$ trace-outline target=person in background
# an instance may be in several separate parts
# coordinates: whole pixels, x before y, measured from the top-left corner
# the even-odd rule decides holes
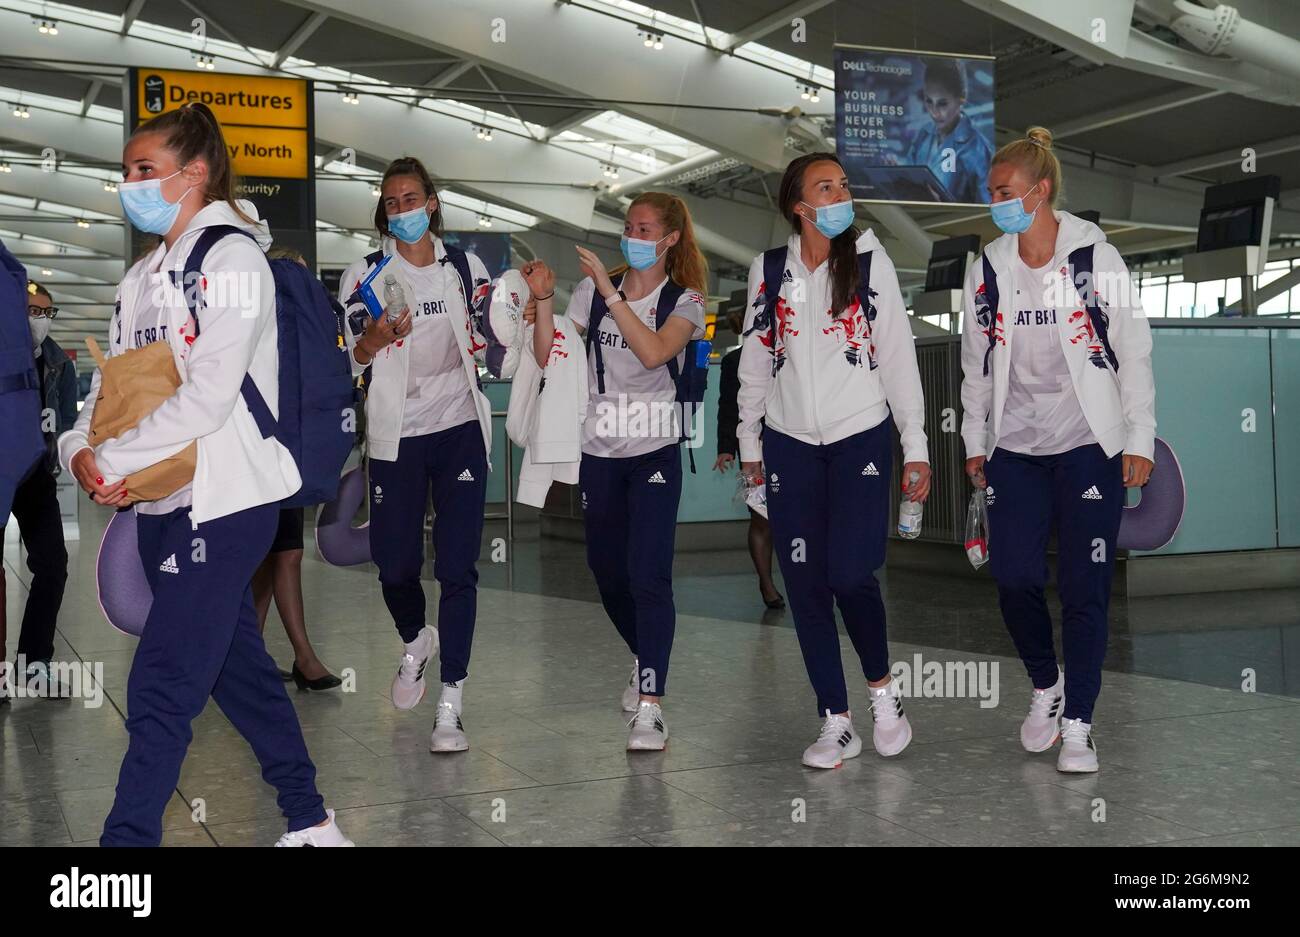
[[[294,651],[295,659],[290,672],[281,671],[282,678],[293,680],[299,689],[319,691],[338,687],[343,683],[320,660],[311,644],[306,631],[302,584],[304,507],[281,508],[275,538],[268,554],[254,574],[252,581],[254,603],[258,616],[260,632],[264,630],[272,598]],[[301,253],[290,248],[274,247],[267,252],[268,260],[289,258],[307,268],[307,262]]]
[[[945,187],[954,202],[984,203],[987,198],[983,186],[992,155],[990,144],[963,111],[967,96],[966,76],[961,63],[954,58],[931,58],[926,61],[922,97],[931,122],[917,133],[908,152],[907,164],[927,166]]]
[[[42,411],[41,419],[47,452],[16,489],[12,510],[27,557],[27,564],[32,576],[17,646],[17,678],[23,681],[28,695],[62,699],[67,693],[51,671],[56,625],[67,578],[68,561],[55,480],[61,472],[56,445],[57,435],[71,428],[77,417],[77,381],[75,364],[49,334],[51,322],[59,313],[47,288],[33,280],[27,284],[29,323],[40,391]],[[5,642],[0,636],[0,660],[4,660]]]
[[[742,346],[738,346],[723,356],[720,363],[720,386],[718,406],[717,455],[714,465],[716,471],[725,472],[731,469],[738,451],[737,430],[739,415],[737,400],[740,384],[738,372]],[[768,609],[783,609],[786,603],[772,579],[773,542],[768,518],[748,506],[750,518],[748,533],[748,549],[758,578],[762,600]],[[739,337],[743,327],[743,314],[733,311],[728,320],[734,333]]]

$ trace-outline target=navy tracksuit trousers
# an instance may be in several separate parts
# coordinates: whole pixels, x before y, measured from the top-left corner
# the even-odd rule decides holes
[[[129,746],[121,766],[114,803],[101,837],[101,846],[160,844],[163,812],[176,786],[192,733],[190,722],[202,712],[210,695],[253,749],[265,780],[277,789],[279,805],[292,832],[321,823],[327,818],[295,710],[260,634],[250,588],[252,574],[265,557],[277,527],[279,505],[272,502],[192,527],[189,507],[163,515],[137,514],[138,549],[153,593],[153,603],[133,661],[127,687]],[[202,797],[201,789],[186,793]]]
[[[420,577],[424,562],[424,518],[432,487],[434,575],[441,589],[437,622],[440,641],[440,667],[442,683],[458,682],[467,676],[475,623],[478,575],[476,568],[482,537],[488,466],[480,425],[477,419],[436,433],[401,439],[396,461],[370,460],[370,543],[385,601],[404,644],[415,640],[426,623],[426,600]]]
[[[672,591],[672,571],[677,515],[682,486],[680,445],[675,442],[645,455],[615,459],[582,454],[579,483],[583,505],[588,565],[594,575],[604,608],[631,652],[639,659],[641,693],[651,696],[664,695],[675,626],[675,610]]]
[[[769,516],[773,539],[807,672],[816,694],[818,714],[847,712],[849,707],[833,605],[837,604],[868,681],[884,679],[890,672],[884,605],[874,571],[884,564],[891,492],[892,457],[891,418],[873,428],[827,445],[809,445],[766,426],[762,439]]]
[[[1043,591],[1048,577],[1047,550],[1051,527],[1056,526],[1058,545],[1058,589],[1063,608],[1062,633],[1066,679],[1064,717],[1090,723],[1099,690],[1108,634],[1108,612],[1116,541],[1124,500],[1121,453],[1108,459],[1099,445],[1092,444],[1051,456],[1030,456],[997,448],[985,464],[991,572],[997,584],[1003,617],[1035,688],[1052,688],[1059,675],[1051,622]]]

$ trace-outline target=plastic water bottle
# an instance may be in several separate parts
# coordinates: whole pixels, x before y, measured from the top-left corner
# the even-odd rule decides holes
[[[923,503],[919,501],[911,501],[905,494],[900,502],[897,532],[902,539],[917,539],[921,531],[923,507]],[[920,480],[919,472],[911,471],[908,478],[908,488]]]
[[[394,321],[407,305],[404,291],[401,285],[391,273],[385,276],[383,293],[385,316],[390,323]]]

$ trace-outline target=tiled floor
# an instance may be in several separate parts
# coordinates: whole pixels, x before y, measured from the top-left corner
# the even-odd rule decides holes
[[[1295,591],[1116,601],[1107,674],[1095,721],[1102,773],[1082,777],[1057,774],[1054,754],[1027,755],[1016,740],[1029,683],[1010,649],[989,584],[901,572],[884,575],[895,659],[998,663],[998,706],[984,709],[974,698],[913,698],[907,705],[916,738],[904,755],[886,762],[870,751],[830,773],[803,769],[798,758],[819,727],[788,613],[763,612],[744,552],[679,554],[677,566],[678,627],[666,714],[673,737],[666,752],[628,754],[618,700],[630,661],[600,607],[577,545],[538,540],[535,524],[524,522],[510,564],[483,563],[477,632],[464,716],[471,751],[436,757],[428,752],[432,699],[410,714],[395,712],[386,696],[399,648],[371,568],[333,569],[309,556],[304,573],[310,632],[323,659],[337,672],[352,670],[356,692],[293,693],[323,793],[351,837],[363,845],[782,845],[823,844],[1300,845],[1300,602]],[[103,519],[90,513],[74,555],[57,648],[60,656],[104,664],[104,705],[22,700],[0,710],[0,845],[93,842],[109,806],[126,741],[124,688],[135,642],[105,624],[96,603],[92,564]],[[212,704],[195,725],[195,740],[165,822],[166,844],[270,844],[283,831],[274,799],[247,747]],[[9,571],[10,651],[15,646],[27,575],[11,533],[3,555]],[[289,647],[273,614],[267,644],[287,667]],[[1242,668],[1254,669],[1258,692],[1242,692]],[[855,703],[865,712],[862,680],[851,677]],[[852,650],[844,641],[846,671],[857,673]]]

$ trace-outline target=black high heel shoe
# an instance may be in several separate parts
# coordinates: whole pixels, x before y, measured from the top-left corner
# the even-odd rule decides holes
[[[765,598],[763,599],[765,606],[769,609],[783,609],[787,606],[784,598],[779,592],[776,597],[776,598],[769,600]]]
[[[306,690],[321,691],[339,687],[343,683],[340,678],[328,672],[322,677],[313,680],[305,677],[295,661],[291,672],[293,680],[299,690]]]

